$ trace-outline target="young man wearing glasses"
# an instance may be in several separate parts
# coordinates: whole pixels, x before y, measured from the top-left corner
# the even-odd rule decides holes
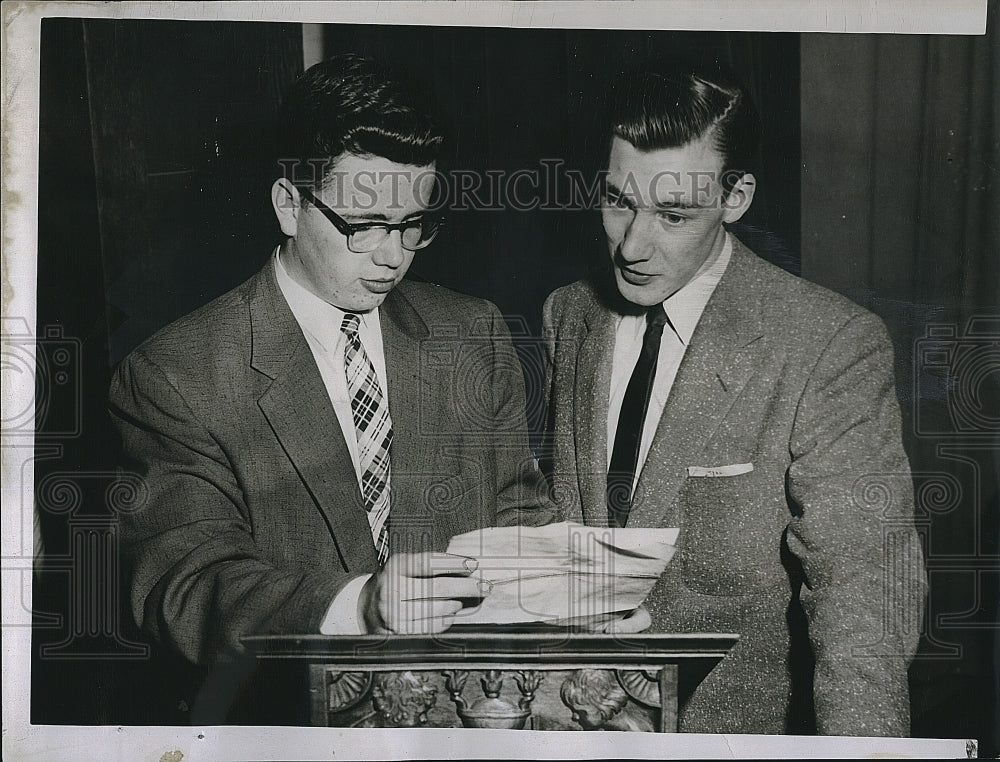
[[[148,497],[142,508],[121,518],[122,547],[130,570],[132,612],[148,633],[196,663],[212,665],[224,654],[241,652],[240,636],[275,633],[441,632],[450,626],[463,603],[480,597],[472,563],[442,553],[453,535],[493,524],[542,524],[553,518],[527,445],[523,380],[503,319],[491,304],[435,286],[403,280],[412,259],[437,235],[438,220],[429,210],[441,137],[412,94],[369,60],[343,55],[317,65],[301,76],[285,99],[279,159],[284,174],[272,184],[271,200],[284,240],[263,270],[241,286],[160,332],[126,359],[115,374],[110,394],[112,414],[122,438],[129,468],[144,476]]]

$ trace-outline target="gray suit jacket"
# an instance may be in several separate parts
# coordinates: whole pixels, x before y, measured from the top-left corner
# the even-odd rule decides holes
[[[142,475],[147,496],[139,510],[120,516],[121,542],[130,580],[130,604],[140,626],[196,663],[211,663],[226,647],[238,650],[238,637],[254,633],[316,633],[330,602],[350,577],[378,570],[376,553],[351,458],[314,358],[280,290],[271,263],[246,283],[158,333],[126,358],[115,372],[110,391],[111,413],[123,440],[126,467]],[[393,422],[390,551],[444,550],[452,535],[497,523],[544,523],[553,517],[527,444],[522,375],[504,323],[494,305],[432,285],[403,282],[387,297],[381,309],[390,411]]]
[[[909,735],[907,666],[915,652],[925,589],[921,552],[912,521],[912,487],[901,437],[890,342],[880,320],[845,299],[765,263],[735,240],[732,258],[697,327],[678,372],[638,483],[628,526],[680,526],[677,553],[646,603],[657,631],[739,632],[741,641],[683,705],[679,723],[685,732],[806,733],[815,727],[823,734]],[[551,361],[549,422],[554,494],[569,517],[605,526],[606,426],[616,316],[593,283],[579,282],[553,292],[543,311]],[[749,464],[754,468],[733,476],[690,476],[687,468]]]

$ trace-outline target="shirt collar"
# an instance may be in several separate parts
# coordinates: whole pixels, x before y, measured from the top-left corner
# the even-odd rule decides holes
[[[298,283],[287,273],[280,259],[279,253],[280,249],[276,249],[274,254],[276,278],[279,287],[300,327],[312,337],[327,352],[332,351],[339,341],[342,334],[341,327],[346,311],[326,302]],[[361,319],[361,327],[359,331],[363,334],[379,330],[378,312],[377,308],[368,312],[358,313]]]
[[[724,232],[725,238],[722,250],[714,263],[665,300],[662,305],[676,333],[684,345],[688,345],[709,299],[717,286],[730,261],[733,247],[730,233]]]

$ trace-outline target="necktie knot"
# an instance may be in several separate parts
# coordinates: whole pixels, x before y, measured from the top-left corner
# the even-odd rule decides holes
[[[668,318],[662,304],[649,308],[646,313],[647,332],[656,330],[661,332],[668,321]]]
[[[645,351],[656,353],[658,349],[660,340],[665,326],[669,321],[662,304],[651,308],[646,313],[646,328],[643,343]]]
[[[355,313],[347,312],[344,316],[341,327],[343,333],[352,338],[358,334],[360,325],[360,317]]]

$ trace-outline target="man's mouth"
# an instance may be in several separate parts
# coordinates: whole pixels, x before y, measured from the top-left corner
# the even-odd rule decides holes
[[[631,285],[639,286],[648,284],[656,276],[633,270],[624,266],[619,266],[618,268],[622,278]]]
[[[396,283],[395,278],[391,278],[387,279],[361,279],[366,288],[372,292],[381,294],[390,292]]]

